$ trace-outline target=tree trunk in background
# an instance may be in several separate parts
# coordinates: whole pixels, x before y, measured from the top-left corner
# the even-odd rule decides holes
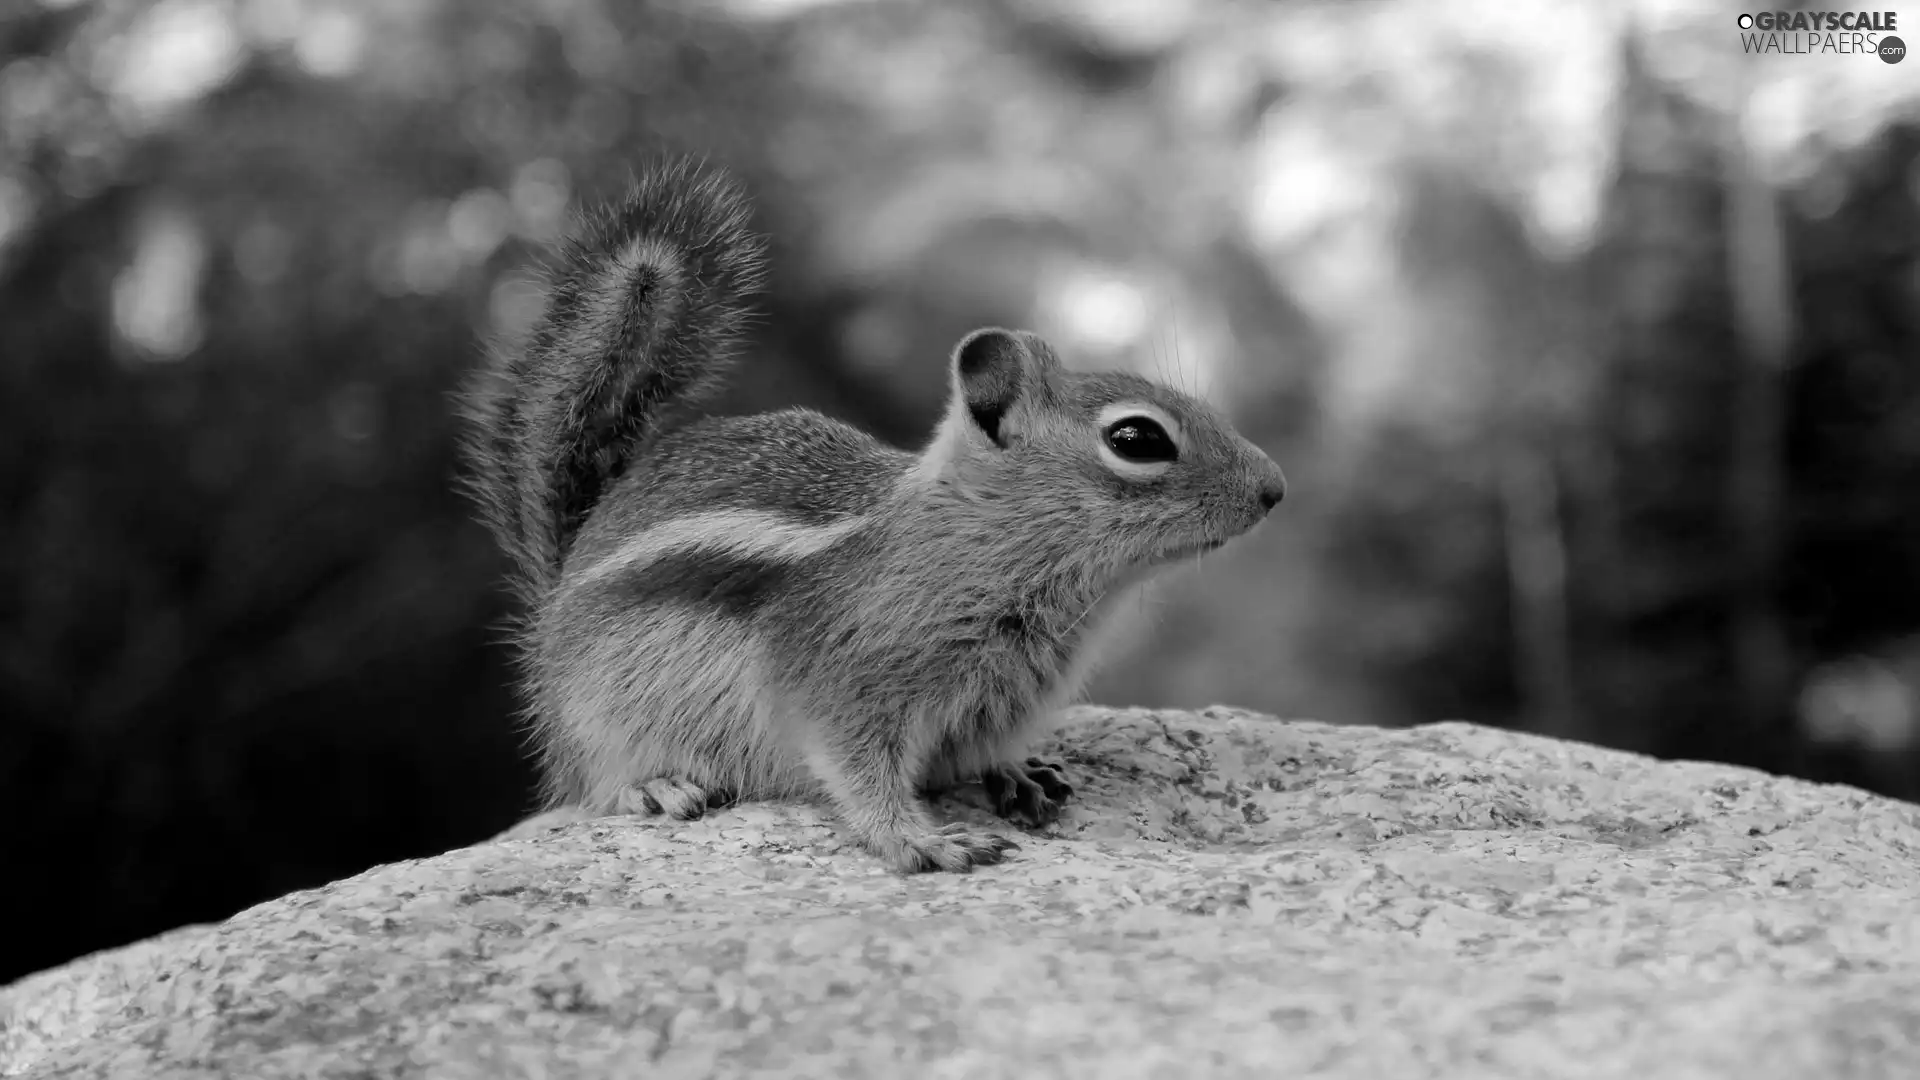
[[[1591,424],[1601,440],[1595,451],[1609,459],[1605,486],[1579,485],[1580,504],[1567,506],[1576,529],[1569,555],[1579,629],[1582,694],[1588,708],[1610,720],[1610,742],[1654,753],[1705,756],[1745,742],[1729,714],[1739,708],[1728,636],[1733,600],[1732,523],[1725,500],[1733,429],[1727,406],[1737,387],[1736,341],[1729,325],[1723,170],[1712,149],[1721,134],[1716,118],[1647,68],[1634,35],[1623,38],[1617,173],[1606,196],[1600,236],[1591,262],[1594,306],[1605,322],[1594,349],[1600,387]]]
[[[1741,723],[1754,730],[1772,726],[1785,714],[1791,661],[1778,605],[1779,571],[1783,549],[1784,381],[1794,334],[1793,297],[1777,194],[1758,172],[1744,132],[1743,116],[1736,116],[1724,147],[1728,275],[1740,358],[1733,404],[1733,443],[1726,497],[1735,540],[1736,577],[1733,583],[1732,649],[1741,702]],[[1751,106],[1748,99],[1741,102],[1742,113]]]
[[[1575,700],[1567,592],[1567,555],[1560,509],[1561,499],[1557,460],[1547,439],[1529,437],[1530,394],[1519,398],[1527,412],[1510,423],[1508,445],[1497,466],[1512,603],[1514,664],[1524,709],[1537,732],[1565,738],[1578,738],[1584,735]]]

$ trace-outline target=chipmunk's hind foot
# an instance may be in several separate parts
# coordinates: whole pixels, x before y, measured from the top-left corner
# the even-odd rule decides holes
[[[623,790],[618,798],[617,809],[622,814],[666,815],[678,820],[698,819],[709,810],[723,809],[738,800],[735,793],[719,787],[704,787],[676,777],[657,777]]]
[[[1040,828],[1057,821],[1063,805],[1073,795],[1073,788],[1065,778],[1064,766],[1060,763],[1029,757],[1023,765],[1005,765],[989,769],[981,777],[982,784],[998,815],[1005,818],[1024,817]]]

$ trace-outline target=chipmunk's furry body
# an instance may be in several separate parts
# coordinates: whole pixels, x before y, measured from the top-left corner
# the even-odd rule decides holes
[[[549,311],[525,354],[499,356],[469,394],[477,491],[489,524],[517,561],[532,708],[552,801],[604,812],[641,806],[689,817],[726,798],[823,796],[860,840],[901,869],[962,869],[999,860],[1012,844],[993,835],[931,824],[919,792],[980,777],[1003,810],[1045,821],[1071,791],[1056,767],[1023,757],[1036,723],[1079,690],[1114,605],[1156,567],[1222,544],[1261,521],[1285,491],[1279,468],[1203,404],[1133,375],[1068,373],[1035,336],[987,329],[963,339],[952,358],[953,404],[927,449],[913,455],[805,409],[718,420],[691,411],[716,390],[759,273],[762,245],[746,229],[748,206],[726,181],[682,163],[646,174],[617,215],[594,224],[566,254]]]

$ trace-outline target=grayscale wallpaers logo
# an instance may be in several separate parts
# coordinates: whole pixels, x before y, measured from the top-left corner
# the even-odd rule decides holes
[[[1874,55],[1887,64],[1898,64],[1906,56],[1904,42],[1892,33],[1897,29],[1897,13],[1889,11],[1869,12],[1767,11],[1737,16],[1743,52],[1757,54],[1787,54]]]

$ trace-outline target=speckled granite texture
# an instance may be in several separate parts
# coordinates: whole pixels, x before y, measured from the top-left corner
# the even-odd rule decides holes
[[[693,824],[604,818],[398,864],[33,977],[0,991],[0,1075],[44,1077],[954,1077],[1521,1077],[1654,1079],[1920,1077],[1920,807],[1716,765],[1676,764],[1452,723],[1400,731],[1282,722],[1225,709],[1184,713],[1079,709],[1058,739],[1079,799],[1049,836],[1027,836],[1011,863],[965,876],[896,877],[838,840],[814,810],[748,805]],[[989,822],[980,794],[963,792],[947,811]]]

